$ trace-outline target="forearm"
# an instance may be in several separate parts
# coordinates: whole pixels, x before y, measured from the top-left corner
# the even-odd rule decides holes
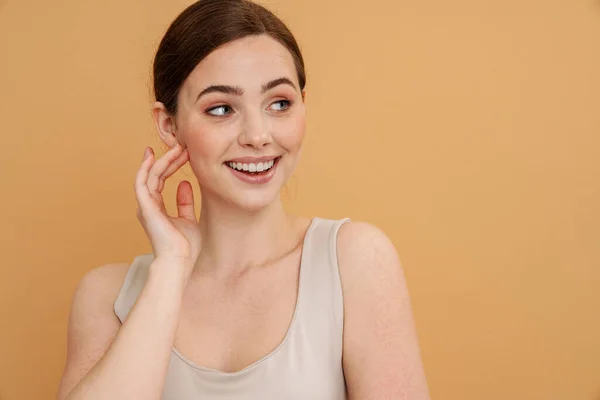
[[[168,366],[179,317],[183,292],[185,287],[184,268],[178,265],[167,265],[163,262],[157,260],[151,265],[148,280],[137,301],[104,356],[76,386],[67,397],[68,400],[125,399],[160,399]]]

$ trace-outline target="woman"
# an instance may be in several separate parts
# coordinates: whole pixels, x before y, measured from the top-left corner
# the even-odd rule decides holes
[[[202,0],[188,7],[169,27],[155,56],[153,117],[161,140],[171,149],[158,159],[148,147],[135,181],[139,219],[151,243],[154,253],[137,257],[131,265],[113,264],[94,269],[81,280],[74,297],[69,326],[67,362],[57,398],[61,399],[207,399],[211,398],[252,399],[429,399],[406,288],[398,257],[389,239],[378,229],[365,223],[286,215],[278,194],[294,170],[299,159],[305,130],[305,76],[303,59],[295,40],[283,23],[263,7],[246,0]],[[202,193],[200,218],[196,219],[191,184],[184,180],[177,188],[178,217],[167,216],[161,194],[166,179],[189,161]]]

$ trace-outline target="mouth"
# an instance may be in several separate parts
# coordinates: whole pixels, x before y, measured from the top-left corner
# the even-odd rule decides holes
[[[257,163],[245,163],[233,161],[225,162],[225,163],[234,176],[243,182],[250,184],[267,184],[273,177],[280,160],[281,156],[266,161]]]
[[[230,161],[225,163],[229,168],[237,172],[253,176],[266,175],[269,171],[275,167],[281,157],[277,157],[273,159],[268,161],[257,163],[245,163]]]

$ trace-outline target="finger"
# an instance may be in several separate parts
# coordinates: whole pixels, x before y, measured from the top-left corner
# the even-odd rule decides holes
[[[145,158],[142,163],[136,175],[134,186],[135,195],[141,210],[142,209],[147,208],[152,200],[150,193],[146,184],[148,177],[149,171],[151,167],[154,160],[154,155],[152,150],[150,147],[146,147],[145,152]]]
[[[161,157],[156,161],[152,167],[149,172],[147,183],[148,188],[153,196],[159,193],[158,189],[160,182],[160,177],[168,167],[178,156],[181,150],[181,147],[178,143],[170,149]]]
[[[178,142],[176,145],[169,150],[153,164],[149,172],[147,182],[148,189],[152,192],[157,191],[158,189],[160,177],[166,170],[171,163],[178,157],[181,151],[181,147]]]
[[[176,203],[177,201],[178,216],[181,218],[187,219],[191,221],[196,221],[194,206],[194,199],[192,187],[189,181],[183,181],[179,183],[177,190]]]
[[[159,179],[159,183],[158,192],[160,192],[164,189],[165,181],[184,165],[188,162],[188,152],[185,148],[179,155],[168,167],[166,171],[163,173]]]

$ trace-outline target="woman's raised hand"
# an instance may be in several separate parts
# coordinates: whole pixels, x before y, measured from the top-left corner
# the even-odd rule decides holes
[[[156,161],[151,147],[146,147],[142,164],[136,176],[134,188],[138,204],[137,215],[153,247],[155,259],[159,259],[183,264],[191,270],[200,252],[201,246],[201,238],[199,226],[195,214],[193,193],[190,181],[183,181],[179,183],[176,196],[178,213],[178,217],[172,217],[167,214],[162,195],[166,179],[171,176],[188,161],[188,150],[181,147],[179,142]]]

